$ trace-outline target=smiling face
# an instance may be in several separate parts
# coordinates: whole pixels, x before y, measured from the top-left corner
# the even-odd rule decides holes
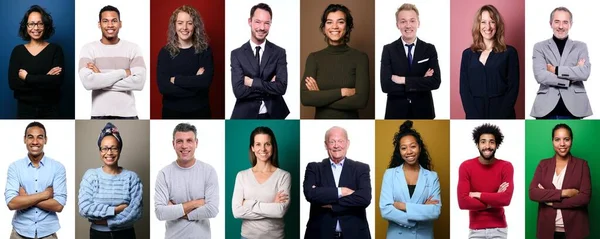
[[[409,43],[411,43],[415,40],[418,28],[420,24],[417,13],[413,10],[403,10],[399,12],[398,11],[397,20],[396,24],[401,33],[403,40]]]
[[[329,132],[328,136],[325,142],[325,145],[329,156],[333,161],[337,163],[346,157],[346,154],[350,143],[345,132],[340,128],[332,128]]]
[[[198,141],[193,131],[179,132],[179,131],[175,133],[173,142],[173,146],[176,152],[178,159],[176,160],[186,163],[195,160],[195,150],[198,144]]]
[[[118,34],[121,27],[121,22],[119,18],[118,13],[114,11],[105,11],[102,12],[100,21],[98,25],[102,32],[102,38],[103,42],[110,43],[116,43],[118,40]]]
[[[559,39],[563,39],[567,38],[571,25],[572,27],[571,17],[569,13],[565,11],[560,10],[556,10],[553,14],[551,22],[551,28],[552,26],[554,36],[558,38]]]
[[[118,167],[118,161],[120,156],[119,143],[117,139],[113,136],[112,135],[108,135],[103,138],[100,145],[100,157],[103,162],[105,166],[114,167],[112,166]]]
[[[479,140],[477,146],[480,153],[480,156],[484,159],[489,161],[495,157],[495,154],[497,146],[495,138],[493,134],[482,134],[479,138]]]
[[[327,15],[327,19],[323,31],[327,38],[330,45],[338,45],[343,43],[346,30],[346,18],[345,14],[341,11],[334,11],[336,12],[331,12]]]
[[[27,24],[27,32],[31,39],[34,40],[41,40],[44,32],[44,24],[42,20],[42,15],[38,12],[31,12],[28,17]]]
[[[400,143],[399,148],[400,154],[405,163],[412,166],[418,164],[419,154],[420,156],[421,149],[419,145],[414,136],[410,135],[406,135],[400,139]]]
[[[175,22],[176,33],[178,38],[179,42],[187,42],[191,41],[194,31],[194,26],[192,17],[187,13],[182,11],[181,11],[177,14],[177,18]]]
[[[248,19],[248,23],[251,29],[251,37],[252,41],[256,44],[262,44],[265,40],[269,33],[270,28],[271,24],[271,16],[269,12],[263,9],[257,8],[254,13],[252,17]]]
[[[484,40],[493,40],[495,36],[496,32],[496,21],[491,17],[490,12],[487,11],[483,11],[481,15],[480,26],[480,32]]]
[[[556,154],[562,157],[566,157],[569,153],[572,145],[572,139],[568,130],[564,128],[560,128],[554,131],[553,140],[553,144],[554,150]]]
[[[24,138],[24,142],[27,148],[28,152],[29,155],[33,158],[37,158],[42,156],[44,152],[43,151],[44,146],[46,143],[46,136],[44,131],[42,128],[35,126],[31,127],[29,127],[26,131],[26,133]]]
[[[258,161],[266,162],[270,160],[272,155],[273,147],[271,140],[271,137],[267,134],[256,134],[254,137],[254,143],[251,148],[252,151],[255,155],[258,163]]]

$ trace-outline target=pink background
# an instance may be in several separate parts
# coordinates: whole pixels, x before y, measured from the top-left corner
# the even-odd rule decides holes
[[[482,6],[486,4],[491,4],[495,6],[503,17],[505,24],[505,40],[506,44],[515,47],[518,53],[520,69],[520,81],[519,94],[515,105],[516,119],[524,119],[524,80],[525,76],[524,72],[525,68],[525,7],[524,0],[513,0],[509,1],[503,0],[489,0],[485,1],[475,0],[452,0],[451,3],[451,66],[450,74],[451,119],[465,119],[465,114],[462,105],[459,90],[460,68],[462,52],[471,45],[472,41],[471,31],[474,17],[477,10]]]

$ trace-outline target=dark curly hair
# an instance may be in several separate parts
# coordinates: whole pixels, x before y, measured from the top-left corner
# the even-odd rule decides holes
[[[487,123],[484,124],[475,128],[472,133],[472,136],[475,144],[478,145],[479,140],[481,135],[486,134],[491,134],[493,135],[495,139],[496,147],[497,149],[502,144],[504,136],[500,130],[498,126]]]
[[[28,18],[31,13],[36,12],[41,13],[42,23],[44,24],[43,28],[44,30],[41,39],[46,40],[50,38],[54,34],[55,30],[53,22],[52,16],[39,5],[32,5],[26,12],[23,17],[20,23],[19,31],[19,35],[22,39],[26,41],[32,40],[27,31]]]
[[[561,123],[555,126],[552,131],[552,138],[554,138],[555,131],[562,128],[568,131],[570,137],[572,141],[573,139],[573,135],[572,130],[567,124]]]
[[[350,40],[350,35],[354,25],[353,24],[353,18],[350,11],[346,6],[339,4],[330,4],[325,10],[321,18],[320,28],[321,32],[325,35],[325,40],[328,44],[329,43],[328,39],[324,31],[324,28],[327,21],[327,17],[329,13],[340,11],[344,13],[345,17],[346,24],[345,33],[343,37],[342,38],[342,44],[347,44]]]
[[[394,149],[388,168],[393,168],[401,165],[404,163],[404,159],[401,157],[400,150],[400,141],[403,137],[408,136],[413,136],[417,142],[419,146],[420,150],[420,154],[418,156],[418,161],[421,166],[422,167],[428,170],[432,170],[433,166],[431,162],[431,158],[421,136],[419,132],[412,128],[413,124],[412,120],[407,120],[399,127],[399,131],[395,133],[393,141]]]

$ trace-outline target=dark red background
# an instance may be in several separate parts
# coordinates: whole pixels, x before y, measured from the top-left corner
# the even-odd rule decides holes
[[[224,119],[224,63],[225,21],[225,1],[195,0],[151,0],[150,5],[150,22],[151,26],[150,35],[151,39],[150,50],[151,71],[150,76],[151,81],[150,96],[151,105],[150,115],[151,119],[158,119],[162,118],[162,96],[159,91],[156,81],[156,72],[157,58],[161,48],[166,44],[169,19],[173,11],[177,8],[183,5],[188,5],[194,7],[200,14],[205,25],[206,31],[210,41],[209,43],[213,51],[214,71],[214,75],[210,91],[210,105],[213,119]]]

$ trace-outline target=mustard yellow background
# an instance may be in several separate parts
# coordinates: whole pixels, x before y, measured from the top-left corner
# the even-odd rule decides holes
[[[442,207],[441,213],[437,221],[435,222],[434,233],[435,238],[450,238],[450,160],[450,125],[449,120],[413,120],[413,128],[420,133],[432,159],[433,171],[438,173],[441,189]],[[375,206],[376,238],[386,238],[386,233],[388,225],[388,221],[382,218],[379,206],[379,201],[383,175],[389,164],[394,149],[393,142],[394,134],[399,131],[399,126],[405,121],[401,120],[376,120],[375,148],[376,152],[375,173]]]

